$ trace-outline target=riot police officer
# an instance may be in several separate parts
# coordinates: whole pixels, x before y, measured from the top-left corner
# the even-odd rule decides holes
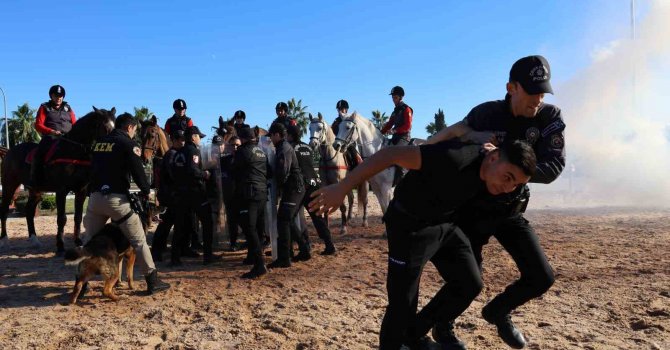
[[[65,89],[59,85],[54,85],[49,90],[50,101],[44,103],[39,107],[34,125],[37,132],[42,136],[32,163],[29,186],[34,186],[42,181],[43,174],[44,156],[47,150],[57,137],[62,135],[71,130],[72,126],[76,121],[75,113],[66,101],[63,100],[65,96]]]
[[[277,117],[272,123],[271,125],[276,124],[274,123],[279,123],[283,125],[287,128],[292,125],[297,125],[297,121],[295,119],[288,117],[288,104],[284,102],[280,102],[276,105],[275,109]]]
[[[164,128],[167,134],[170,135],[175,131],[179,130],[186,131],[186,129],[194,125],[192,119],[186,116],[186,111],[187,107],[186,102],[182,99],[176,99],[173,103],[173,107],[175,114],[167,120]]]
[[[185,219],[189,212],[194,212],[202,225],[203,247],[203,264],[207,265],[220,258],[220,256],[215,256],[212,251],[213,237],[213,222],[211,205],[207,197],[205,183],[210,176],[210,172],[203,169],[201,154],[199,148],[201,138],[207,136],[201,133],[197,126],[191,126],[185,130],[186,144],[176,153],[173,164],[173,172],[175,181],[177,208],[173,241],[179,242],[181,237],[186,232]],[[180,265],[179,253],[172,249],[171,264]]]
[[[245,112],[243,110],[239,110],[234,113],[233,119],[234,121],[234,127],[236,131],[236,134],[239,134],[239,131],[243,128],[247,128],[251,127],[247,124],[245,124],[246,116]]]
[[[140,149],[133,140],[138,124],[136,119],[126,112],[116,119],[115,128],[110,134],[97,140],[95,144],[91,163],[92,175],[89,187],[91,191],[86,214],[83,221],[86,232],[86,238],[90,238],[104,226],[109,218],[119,227],[134,248],[141,263],[147,284],[147,290],[149,294],[169,289],[169,284],[162,282],[158,277],[140,218],[131,208],[128,196],[130,185],[129,180],[131,176],[139,188],[143,196],[148,196],[150,189],[142,164]]]
[[[274,173],[278,189],[278,194],[281,198],[277,215],[277,229],[278,233],[277,244],[277,259],[270,264],[269,268],[285,268],[291,266],[291,239],[298,243],[300,251],[295,260],[308,260],[311,256],[309,245],[305,242],[295,221],[303,200],[305,191],[303,178],[294,149],[287,141],[287,129],[282,123],[274,123],[268,132],[276,150]]]
[[[305,189],[305,194],[301,206],[306,208],[311,199],[311,194],[315,191],[319,189],[321,185],[321,181],[314,167],[314,159],[311,147],[300,140],[300,128],[297,126],[292,126],[287,131],[289,143],[292,145],[295,151],[299,167],[303,177]],[[313,212],[308,211],[318,235],[325,242],[325,249],[320,255],[331,255],[335,254],[336,250],[332,240],[332,236],[324,217]],[[309,244],[309,240],[306,229],[302,235],[306,243]],[[296,261],[303,257],[297,256]]]
[[[241,128],[239,134],[241,145],[235,153],[232,171],[235,183],[235,198],[238,203],[240,223],[248,244],[248,252],[244,264],[254,265],[250,271],[242,275],[242,278],[256,278],[268,272],[264,260],[257,229],[261,217],[265,216],[265,207],[268,199],[267,184],[268,174],[267,157],[260,147],[255,143],[256,137],[251,128]]]

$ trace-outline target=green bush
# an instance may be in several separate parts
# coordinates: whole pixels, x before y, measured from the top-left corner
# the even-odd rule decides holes
[[[41,210],[52,210],[56,209],[56,200],[55,195],[44,195],[42,199],[40,206]]]

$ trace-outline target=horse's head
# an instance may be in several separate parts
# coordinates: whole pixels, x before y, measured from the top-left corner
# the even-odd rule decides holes
[[[112,108],[111,110],[99,109],[93,106],[93,111],[78,119],[70,131],[66,135],[67,138],[75,142],[85,145],[90,145],[97,139],[110,133],[114,128],[116,108]]]
[[[144,162],[149,162],[155,156],[161,157],[166,153],[169,148],[168,142],[164,132],[158,125],[158,121],[155,115],[149,119],[141,122],[141,128],[140,135],[142,147],[142,158]]]
[[[216,134],[222,137],[224,142],[227,143],[232,136],[237,136],[235,127],[234,126],[234,120],[231,119],[225,122],[223,118],[224,117],[220,116],[218,121],[219,127],[211,127],[215,130]]]
[[[356,131],[358,126],[355,121],[355,112],[349,116],[343,119],[339,126],[338,133],[332,146],[337,150],[343,152],[351,144],[356,142],[358,138],[358,134]]]
[[[259,138],[268,134],[268,131],[256,125],[253,129],[256,137],[256,139],[261,139]]]
[[[326,138],[328,125],[324,122],[322,114],[319,112],[317,118],[314,118],[310,112],[309,116],[310,122],[309,126],[310,136],[309,146],[313,149],[316,149],[319,145],[324,144],[327,142]]]

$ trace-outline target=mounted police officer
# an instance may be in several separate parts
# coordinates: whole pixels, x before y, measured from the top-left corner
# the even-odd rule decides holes
[[[306,208],[311,199],[311,194],[315,191],[319,189],[321,185],[321,181],[314,167],[314,159],[311,147],[300,140],[300,128],[297,126],[292,126],[287,131],[289,143],[293,146],[304,182],[305,192],[301,206]],[[320,255],[330,255],[335,254],[336,249],[332,241],[331,233],[324,217],[313,212],[308,211],[318,235],[325,242],[325,249]],[[306,243],[309,244],[309,240],[306,229],[301,233],[295,233],[302,235]],[[299,256],[295,258],[299,261]]]
[[[69,104],[63,100],[65,96],[65,89],[59,85],[54,85],[49,90],[50,101],[44,103],[39,107],[35,122],[35,129],[42,137],[32,162],[29,185],[36,185],[43,181],[43,175],[44,157],[50,145],[60,136],[70,131],[76,120],[75,114]]]
[[[117,224],[135,250],[143,268],[149,294],[169,289],[169,284],[162,282],[158,277],[156,268],[148,245],[140,218],[131,208],[129,198],[130,176],[140,189],[142,196],[148,196],[150,189],[142,164],[140,147],[133,141],[137,128],[138,122],[132,115],[125,113],[116,118],[115,128],[110,134],[97,140],[94,147],[91,165],[92,169],[92,175],[89,187],[91,191],[86,214],[83,220],[88,239],[103,228],[109,218]]]
[[[277,117],[272,123],[271,125],[278,123],[282,124],[286,128],[293,125],[297,125],[297,121],[295,119],[288,117],[288,104],[284,102],[280,102],[276,105],[275,109]]]
[[[166,133],[170,135],[175,131],[179,130],[186,131],[186,129],[194,125],[192,119],[186,116],[186,111],[187,107],[186,102],[182,99],[176,99],[173,103],[173,108],[175,112],[172,117],[167,120],[164,128]]]
[[[201,153],[199,148],[202,138],[206,136],[195,126],[190,126],[184,133],[186,141],[185,145],[176,153],[173,164],[173,172],[176,185],[176,200],[178,204],[175,223],[175,231],[173,241],[181,242],[180,238],[188,229],[185,220],[190,213],[195,213],[202,225],[203,247],[203,264],[208,265],[221,257],[213,255],[213,227],[212,208],[207,196],[205,182],[210,178],[210,172],[203,169]],[[171,265],[180,265],[179,253],[172,249]]]
[[[559,108],[543,102],[544,94],[553,92],[550,82],[550,65],[543,56],[529,56],[517,60],[512,66],[506,87],[507,93],[504,100],[486,102],[473,108],[464,120],[444,129],[430,139],[429,144],[457,137],[475,143],[493,142],[498,143],[522,140],[532,145],[537,156],[537,169],[529,182],[549,184],[561,174],[565,164],[564,133],[565,125]],[[521,277],[489,302],[482,310],[483,319],[497,327],[499,336],[511,347],[522,348],[525,344],[524,337],[511,321],[510,312],[532,299],[542,296],[554,283],[554,273],[539,243],[539,239],[530,224],[523,216],[529,197],[529,191],[527,185],[509,195],[491,197],[485,196],[464,211],[459,224],[470,240],[476,257],[480,266],[482,261],[482,249],[492,234],[516,262]],[[459,343],[453,332],[453,321],[435,325],[433,332],[438,338],[449,339],[454,343]]]
[[[386,134],[392,130],[393,134],[391,141],[391,145],[407,145],[410,141],[410,134],[412,125],[413,109],[406,104],[403,100],[405,93],[403,88],[399,86],[394,86],[390,93],[395,107],[388,121],[381,129],[382,134]]]
[[[265,207],[268,199],[267,182],[268,178],[267,157],[260,147],[256,144],[256,136],[251,128],[241,128],[239,135],[241,144],[235,152],[232,171],[235,189],[235,197],[238,204],[240,225],[248,243],[248,252],[243,264],[254,265],[250,271],[242,275],[242,278],[256,278],[268,272],[265,263],[257,228],[261,219],[265,214]]]
[[[349,117],[348,111],[349,105],[347,101],[342,99],[338,101],[336,105],[336,109],[338,113],[338,117],[334,121],[332,124],[332,129],[335,135],[338,135],[339,130],[339,126],[343,119]],[[360,164],[363,160],[357,150],[355,143],[352,143],[347,149],[345,153],[347,163],[349,166],[349,170],[352,170],[356,165]]]
[[[236,131],[236,134],[239,134],[240,129],[245,128],[247,128],[251,127],[247,124],[245,124],[246,116],[245,112],[243,110],[239,110],[235,112],[233,117],[234,121],[234,127]]]
[[[271,268],[285,268],[291,266],[291,239],[298,243],[300,252],[295,258],[296,261],[310,260],[311,256],[309,244],[303,238],[295,220],[302,204],[305,192],[304,181],[294,148],[287,141],[287,129],[282,123],[274,123],[268,132],[276,150],[274,173],[278,189],[278,194],[281,198],[277,215],[277,229],[278,233],[277,244],[277,259],[267,266]]]

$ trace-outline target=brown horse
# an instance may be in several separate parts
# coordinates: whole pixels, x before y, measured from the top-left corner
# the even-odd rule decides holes
[[[110,111],[93,107],[93,111],[78,120],[69,132],[55,141],[47,154],[44,171],[45,177],[43,183],[35,184],[29,191],[29,196],[26,208],[26,216],[29,238],[33,245],[37,247],[41,245],[37,238],[34,223],[35,212],[44,192],[55,192],[57,208],[57,253],[61,254],[64,250],[63,233],[67,219],[65,211],[66,195],[71,191],[75,193],[74,238],[76,244],[80,245],[81,241],[79,237],[83,211],[83,204],[87,194],[87,186],[90,180],[91,171],[90,164],[92,146],[97,138],[107,135],[114,128],[115,108]],[[31,142],[25,142],[12,147],[3,157],[1,171],[3,192],[2,201],[0,205],[0,220],[2,227],[0,238],[0,247],[9,245],[6,224],[9,205],[13,195],[19,186],[28,182],[31,165],[29,159],[39,145]]]

